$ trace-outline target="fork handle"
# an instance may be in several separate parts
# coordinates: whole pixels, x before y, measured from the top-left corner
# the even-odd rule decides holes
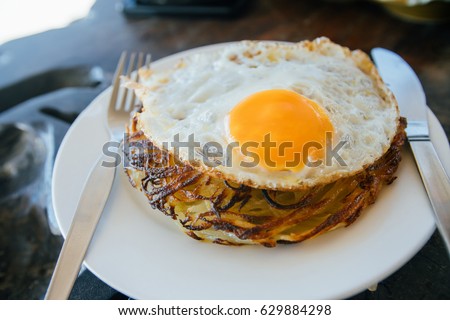
[[[108,167],[101,164],[105,161],[110,160],[107,156],[103,154],[91,170],[85,184],[75,213],[72,222],[61,251],[49,286],[46,294],[45,299],[68,299],[71,290],[78,275],[86,253],[100,217],[108,198],[115,176],[116,166]],[[101,181],[101,188],[97,183]]]
[[[429,141],[410,141],[410,145],[412,149],[423,182],[435,214],[436,225],[447,247],[448,251],[450,255],[450,180],[443,167],[431,142]]]

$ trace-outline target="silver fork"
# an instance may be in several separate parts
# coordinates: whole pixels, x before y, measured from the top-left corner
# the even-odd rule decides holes
[[[114,179],[117,165],[111,166],[102,165],[109,159],[103,153],[91,170],[85,184],[69,230],[60,253],[45,299],[67,299],[79,272],[87,250],[102,212],[109,196]],[[127,89],[121,90],[121,76],[126,75],[129,79],[134,69],[137,56],[137,69],[142,68],[144,61],[144,53],[132,53],[129,58],[126,73],[124,71],[127,54],[123,52],[120,57],[113,81],[113,88],[107,112],[107,121],[106,125],[111,141],[122,142],[123,132],[131,110],[135,102],[134,91],[129,98]],[[150,63],[150,55],[146,55],[145,62],[146,68]],[[133,75],[133,80],[138,81],[138,72]],[[101,188],[98,188],[98,181],[101,181]]]

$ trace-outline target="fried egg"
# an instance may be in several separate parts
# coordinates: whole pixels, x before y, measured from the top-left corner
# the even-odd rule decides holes
[[[399,114],[395,98],[382,82],[368,56],[360,51],[351,51],[333,43],[324,37],[310,42],[291,43],[246,41],[228,44],[214,51],[189,55],[170,70],[161,71],[141,70],[141,82],[135,90],[143,104],[143,110],[138,115],[138,127],[156,145],[173,153],[182,161],[187,161],[199,170],[228,181],[253,187],[275,190],[295,190],[327,183],[361,172],[366,166],[373,163],[387,151],[395,135],[399,122]]]

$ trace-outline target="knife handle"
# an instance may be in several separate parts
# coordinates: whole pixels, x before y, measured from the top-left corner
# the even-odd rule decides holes
[[[45,298],[47,300],[53,300],[68,299],[71,290],[78,275],[86,253],[98,222],[109,195],[114,178],[116,167],[113,168],[102,165],[104,161],[111,160],[104,153],[98,160],[91,170],[85,184],[69,230],[63,245],[52,277]],[[98,187],[101,182],[103,187]]]
[[[410,141],[410,145],[414,155],[416,162],[418,168],[435,214],[437,228],[438,228],[450,254],[450,180],[442,165],[434,148],[432,143],[429,141]]]

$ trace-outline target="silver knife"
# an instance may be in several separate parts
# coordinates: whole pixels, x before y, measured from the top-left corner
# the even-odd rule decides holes
[[[408,139],[410,145],[423,182],[435,214],[437,228],[440,232],[450,254],[450,180],[444,169],[430,140],[427,115],[427,106],[424,91],[420,82],[417,76],[412,69],[399,55],[386,49],[380,48],[375,48],[370,51],[381,76],[385,82],[394,94],[398,103],[401,115],[407,118],[408,125],[406,131]]]
[[[73,286],[81,267],[81,262],[83,261],[93,235],[110,193],[114,180],[116,167],[111,168],[103,166],[102,162],[111,160],[105,155],[102,155],[92,169],[86,182],[75,213],[72,223],[65,240],[45,297],[46,300],[61,299],[68,299]],[[102,184],[102,188],[97,187],[99,180]]]

